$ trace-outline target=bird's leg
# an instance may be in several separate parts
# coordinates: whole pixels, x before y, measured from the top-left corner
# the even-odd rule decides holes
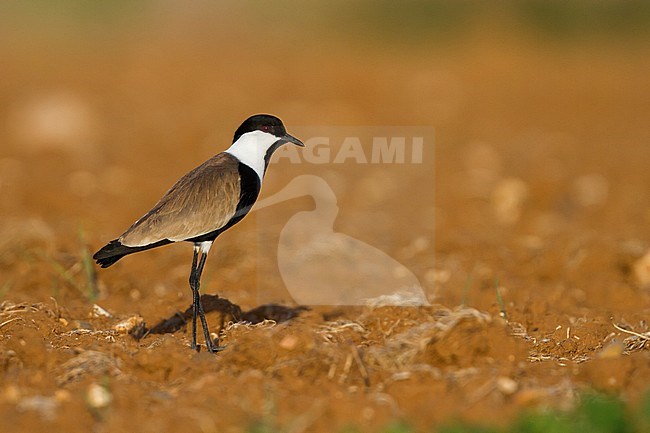
[[[203,326],[203,334],[205,338],[205,346],[208,352],[214,353],[220,350],[218,341],[213,343],[210,334],[210,328],[208,328],[208,322],[205,317],[205,312],[203,309],[203,305],[201,302],[201,297],[199,294],[198,287],[200,287],[201,281],[201,275],[203,272],[203,265],[205,265],[205,260],[208,256],[208,252],[203,252],[199,260],[199,264],[197,268],[197,274],[198,282],[196,294],[198,304],[199,312],[199,316],[201,319],[201,326]]]
[[[195,345],[195,328],[197,311],[202,325],[206,344],[206,348],[209,352],[214,353],[225,348],[223,347],[218,347],[218,340],[213,343],[210,334],[205,314],[200,297],[199,288],[200,290],[200,281],[202,273],[209,250],[212,244],[211,240],[210,242],[203,242],[195,244],[195,257],[193,261],[194,266],[193,277],[193,285],[192,283],[193,297],[194,343]]]
[[[205,314],[200,297],[199,291],[200,285],[200,280],[204,265],[207,258],[207,252],[202,251],[200,257],[199,262],[197,268],[197,289],[195,293],[196,299],[196,304],[198,308],[198,312],[201,322],[203,329],[205,340],[206,345],[206,349],[210,352],[216,352],[216,345],[212,341],[206,319]]]
[[[198,351],[198,347],[196,341],[196,334],[197,314],[199,306],[199,282],[200,276],[197,275],[197,269],[198,259],[200,248],[197,243],[194,247],[194,251],[191,271],[189,281],[190,287],[192,291],[193,302],[192,315],[192,339],[191,348]]]

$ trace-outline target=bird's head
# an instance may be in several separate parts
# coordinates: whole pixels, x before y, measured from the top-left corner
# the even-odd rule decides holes
[[[234,135],[233,144],[237,142],[241,139],[250,136],[258,137],[258,139],[253,141],[267,142],[271,140],[275,143],[279,140],[279,144],[292,143],[301,147],[305,147],[303,142],[286,132],[285,127],[280,119],[272,115],[264,114],[258,114],[248,118],[239,126]]]
[[[259,114],[250,117],[242,123],[236,131],[234,136],[232,145],[226,152],[238,158],[240,162],[252,168],[261,180],[264,176],[272,155],[275,150],[284,144],[291,143],[304,148],[303,142],[294,137],[287,132],[281,120],[275,116],[264,114]]]

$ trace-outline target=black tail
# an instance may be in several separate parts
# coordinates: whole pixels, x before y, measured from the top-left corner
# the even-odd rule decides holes
[[[111,241],[93,255],[93,259],[103,268],[106,268],[112,265],[124,256],[141,251],[147,250],[153,248],[171,243],[172,242],[166,239],[145,246],[131,247],[122,245],[118,239]]]

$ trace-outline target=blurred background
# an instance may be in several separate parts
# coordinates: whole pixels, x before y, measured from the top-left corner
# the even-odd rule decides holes
[[[16,431],[64,430],[69,431],[164,431],[168,430],[231,431],[278,413],[278,423],[294,428],[249,431],[338,431],[363,421],[364,432],[401,418],[423,430],[452,416],[502,423],[521,409],[542,406],[570,407],[580,390],[594,388],[632,399],[644,393],[650,372],[644,339],[635,355],[623,356],[625,334],[615,336],[612,321],[646,333],[650,290],[650,2],[642,0],[402,1],[124,1],[0,1],[0,347],[2,420]],[[148,210],[176,179],[230,144],[234,130],[249,114],[276,113],[299,138],[308,129],[431,128],[422,164],[292,164],[279,159],[267,174],[261,198],[274,196],[293,180],[313,175],[326,180],[335,194],[338,214],[330,229],[377,249],[404,266],[398,273],[417,278],[434,309],[314,309],[283,325],[234,326],[224,334],[229,348],[215,358],[189,352],[187,331],[148,337],[139,341],[110,332],[113,322],[138,314],[150,326],[191,306],[188,285],[191,245],[175,245],[131,256],[108,270],[98,270],[89,257]],[[280,233],[298,212],[314,210],[313,197],[299,196],[252,214],[217,241],[204,272],[202,292],[227,298],[246,311],[270,302],[292,307],[295,301],[283,286],[276,256]],[[399,372],[370,363],[373,351],[392,361],[402,358],[405,345],[400,336],[422,351],[421,365]],[[77,373],[79,358],[94,353],[102,362],[70,386],[51,373],[65,364]],[[458,320],[441,339],[422,330],[443,328],[450,319]],[[113,315],[113,319],[92,313],[94,302]],[[216,333],[218,319],[208,318]]]
[[[341,125],[422,126],[435,128],[435,152],[427,151],[427,167],[365,167],[361,174],[353,164],[319,166],[283,163],[269,173],[263,194],[271,195],[300,173],[329,176],[339,199],[340,219],[335,228],[382,249],[414,271],[432,298],[451,304],[460,302],[459,290],[474,268],[489,281],[501,273],[512,283],[565,279],[577,272],[589,281],[591,273],[561,266],[587,243],[618,242],[611,260],[643,253],[650,233],[650,79],[650,4],[644,1],[410,1],[317,1],[298,7],[292,2],[197,2],[141,1],[86,2],[3,2],[0,17],[0,220],[1,296],[21,299],[53,293],[76,298],[69,279],[84,279],[81,261],[143,214],[178,177],[229,144],[236,125],[252,113],[267,112],[280,116],[288,127]],[[260,269],[277,269],[273,258],[264,263],[265,254],[249,254],[261,226],[273,233],[298,209],[309,209],[309,199],[251,217],[222,239],[207,279],[219,277],[216,291],[250,305],[261,300],[240,287],[274,288],[273,271],[266,285],[247,280]],[[101,296],[124,291],[137,300],[149,291],[143,280],[163,294],[170,290],[184,300],[189,246],[132,257],[133,264],[102,274],[97,289]],[[287,301],[281,292],[264,300]],[[585,269],[604,268],[598,258]],[[520,269],[534,257],[536,268]]]

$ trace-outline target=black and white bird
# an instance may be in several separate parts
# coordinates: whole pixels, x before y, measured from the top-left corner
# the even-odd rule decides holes
[[[263,179],[273,152],[283,144],[290,143],[303,147],[303,143],[288,133],[280,119],[272,115],[260,114],[246,119],[235,132],[232,144],[227,150],[216,155],[185,175],[175,183],[150,211],[137,221],[119,237],[100,249],[93,257],[102,268],[109,267],[126,255],[181,241],[193,242],[194,252],[189,281],[193,297],[192,349],[199,350],[196,341],[197,314],[202,323],[207,351],[214,352],[219,351],[218,342],[212,342],[199,293],[201,275],[210,248],[217,237],[238,222],[248,213],[258,197]]]

